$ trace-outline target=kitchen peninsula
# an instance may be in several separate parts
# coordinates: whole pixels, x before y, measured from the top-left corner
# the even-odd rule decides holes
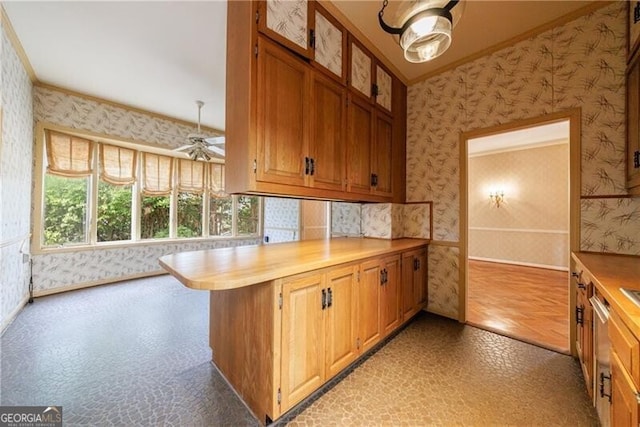
[[[267,424],[279,417],[350,365],[421,310],[427,302],[427,240],[419,239],[386,240],[362,238],[340,238],[286,243],[264,246],[250,246],[179,253],[160,257],[160,264],[187,287],[210,291],[210,343],[213,361],[260,421]]]

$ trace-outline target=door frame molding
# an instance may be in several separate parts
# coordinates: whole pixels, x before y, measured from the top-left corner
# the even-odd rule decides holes
[[[484,128],[477,129],[461,133],[459,141],[460,151],[459,165],[460,171],[460,207],[459,234],[460,238],[459,255],[459,322],[466,323],[467,312],[468,268],[468,225],[469,221],[468,204],[468,140],[568,120],[570,124],[569,149],[569,260],[571,260],[570,253],[580,249],[580,219],[581,177],[581,108],[574,108],[558,112]],[[569,305],[567,309],[569,313],[569,344],[572,354],[575,354],[575,312],[571,309],[575,304],[575,290],[569,274]]]

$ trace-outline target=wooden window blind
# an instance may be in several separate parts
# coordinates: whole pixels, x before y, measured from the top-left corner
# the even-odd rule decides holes
[[[150,153],[143,153],[143,173],[142,194],[149,196],[163,196],[170,195],[172,188],[173,158],[168,156],[159,155]]]
[[[225,191],[225,165],[221,164],[213,163],[209,163],[209,178],[208,189],[211,195],[221,197],[223,197],[227,195]]]
[[[205,170],[205,163],[191,160],[179,159],[178,170],[178,191],[185,192],[196,193],[200,194],[204,192],[205,182],[204,178]]]
[[[93,154],[93,141],[75,136],[49,130],[46,130],[46,147],[48,164],[47,171],[52,174],[69,177],[84,177],[92,174]]]
[[[137,151],[123,147],[101,144],[99,145],[100,153],[100,178],[106,182],[116,185],[132,185],[136,180],[136,169]]]

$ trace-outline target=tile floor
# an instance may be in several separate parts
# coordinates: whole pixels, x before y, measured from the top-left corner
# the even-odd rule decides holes
[[[0,338],[1,373],[0,400],[1,405],[62,405],[65,425],[119,425],[232,426],[257,425],[256,421],[209,362],[208,333],[208,294],[186,289],[170,276],[160,276],[40,298],[23,310]],[[545,425],[597,425],[597,419],[584,388],[578,364],[570,357],[429,314],[420,314],[410,325],[327,392],[283,420],[293,425]]]

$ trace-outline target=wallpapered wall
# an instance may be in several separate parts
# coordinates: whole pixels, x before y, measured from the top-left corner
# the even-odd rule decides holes
[[[275,243],[300,240],[300,200],[294,199],[268,197],[264,199],[264,226],[263,224],[265,243],[268,237],[268,243]]]
[[[407,201],[433,200],[434,243],[430,248],[429,277],[429,308],[452,317],[458,317],[458,274],[451,274],[453,263],[438,261],[455,259],[459,250],[456,246],[459,239],[459,134],[464,132],[578,107],[582,107],[582,196],[624,195],[625,94],[626,34],[626,2],[616,2],[592,13],[501,50],[411,86],[408,90]],[[640,255],[640,199],[620,199],[583,200],[581,207],[582,225],[582,248]],[[446,246],[438,246],[438,241],[447,241]]]
[[[32,156],[33,126],[32,95],[32,83],[3,28],[1,27],[0,66],[2,120],[2,137],[0,145],[0,231],[0,331],[20,308],[28,295],[29,271],[29,263],[23,263],[21,250],[29,254],[30,213],[31,207]]]
[[[470,157],[468,161],[469,257],[481,258],[506,262],[524,263],[568,269],[569,234],[569,194],[568,190],[569,170],[569,153],[568,140],[561,144],[496,153],[484,153]],[[505,192],[505,202],[499,208],[490,203],[489,195],[491,191]]]
[[[72,288],[86,284],[103,283],[149,273],[162,271],[156,258],[169,253],[201,249],[259,243],[257,237],[237,240],[215,240],[196,242],[154,244],[119,248],[104,248],[33,255],[33,266],[34,291],[36,295],[53,292],[62,288]],[[173,148],[183,144],[182,138],[175,138],[170,135],[184,135],[194,131],[193,127],[141,113],[42,87],[35,87],[33,98],[34,120],[48,122],[60,125],[159,145],[164,147]]]

